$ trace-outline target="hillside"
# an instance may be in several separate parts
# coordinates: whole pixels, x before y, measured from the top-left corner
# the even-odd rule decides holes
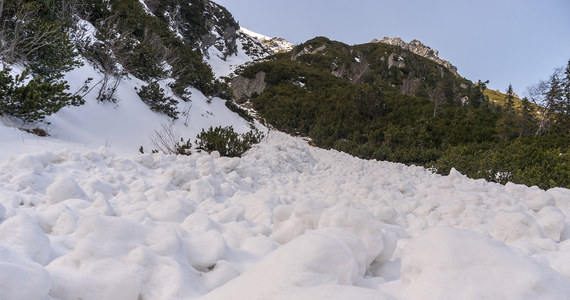
[[[5,158],[14,153],[13,148],[35,151],[65,147],[80,149],[104,146],[125,153],[137,153],[141,146],[148,151],[155,149],[156,135],[171,127],[178,137],[193,141],[200,131],[211,126],[232,126],[239,132],[245,132],[253,126],[225,107],[225,100],[216,96],[228,98],[227,86],[216,78],[228,75],[239,65],[267,55],[273,52],[252,37],[242,34],[237,23],[225,9],[210,1],[188,1],[183,3],[129,0],[125,1],[77,1],[69,3],[66,10],[58,11],[53,9],[66,1],[50,3],[30,1],[19,7],[15,1],[6,1],[3,13],[5,17],[20,17],[29,26],[44,28],[58,27],[66,33],[60,36],[57,32],[37,30],[34,42],[17,42],[12,35],[2,32],[5,42],[1,48],[4,69],[0,82],[0,118],[5,147],[0,148],[0,157]],[[48,59],[56,47],[64,47],[68,50],[62,56]],[[5,26],[24,31],[23,23],[13,22]],[[39,47],[39,55],[26,54],[29,47]],[[136,31],[139,26],[145,26],[144,32]],[[188,29],[182,25],[194,24]],[[43,136],[34,135],[27,132],[35,132]]]
[[[490,100],[487,100],[497,105],[499,105],[503,107],[506,106],[507,99],[507,95],[504,93],[498,90],[485,89],[484,94]],[[514,104],[515,108],[520,109],[522,106],[522,101],[518,96],[514,96]]]
[[[295,47],[291,52],[274,55],[266,60],[243,68],[232,82],[234,97],[240,102],[249,102],[267,123],[287,133],[309,137],[319,147],[343,151],[362,158],[382,160],[425,166],[445,175],[454,167],[471,177],[504,183],[509,181],[548,188],[557,186],[570,187],[568,179],[570,153],[567,133],[563,130],[548,136],[533,136],[538,127],[538,120],[530,105],[523,112],[520,100],[511,109],[505,108],[499,102],[489,101],[484,82],[474,83],[457,75],[439,62],[413,53],[399,46],[382,43],[371,43],[351,46],[322,37],[318,37]]]

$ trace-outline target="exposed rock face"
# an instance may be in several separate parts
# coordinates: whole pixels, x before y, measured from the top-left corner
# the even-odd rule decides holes
[[[295,61],[298,57],[306,54],[310,54],[313,55],[323,51],[327,49],[326,45],[321,45],[315,49],[311,46],[304,47],[302,50],[296,53],[293,53],[291,60]]]
[[[261,71],[256,74],[255,78],[251,79],[243,76],[238,76],[234,78],[231,82],[231,87],[233,91],[235,99],[239,100],[249,98],[255,93],[260,94],[263,92],[267,85],[264,80],[265,80],[266,73]]]
[[[242,27],[240,30],[241,34],[250,38],[254,40],[261,45],[269,50],[272,54],[291,51],[295,45],[289,42],[282,38],[278,37],[274,37],[272,38],[252,31]]]
[[[385,37],[380,40],[375,39],[370,42],[378,42],[386,44],[398,46],[404,49],[416,54],[427,58],[432,60],[445,67],[453,73],[457,75],[457,68],[448,61],[442,59],[438,57],[439,51],[431,48],[425,45],[419,41],[414,39],[408,43],[404,42],[401,38],[398,37],[392,38]],[[394,64],[394,61],[391,63]]]
[[[238,38],[238,31],[240,27],[231,14],[223,7],[209,0],[176,0],[166,1],[144,0],[144,2],[153,14],[166,19],[170,23],[171,29],[175,31],[185,42],[201,52],[204,56],[209,57],[208,49],[213,46],[221,52],[224,57],[237,53],[236,39]]]
[[[389,57],[388,58],[388,68],[396,67],[400,68],[404,68],[405,67],[405,63],[402,56],[398,56],[397,58],[395,53],[391,53]]]
[[[291,43],[282,38],[278,37],[273,37],[275,38],[267,39],[261,41],[275,53],[286,52],[293,50],[294,44]]]

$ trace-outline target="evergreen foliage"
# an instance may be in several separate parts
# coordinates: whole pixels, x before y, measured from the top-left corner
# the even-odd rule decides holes
[[[261,71],[266,73],[265,81],[268,85],[262,93],[250,99],[260,116],[278,129],[286,132],[310,137],[318,147],[338,149],[363,158],[384,160],[425,166],[445,175],[453,167],[467,176],[503,183],[509,181],[548,188],[557,186],[569,187],[568,174],[570,141],[567,131],[570,126],[563,122],[564,88],[569,81],[560,74],[541,88],[538,99],[551,105],[546,106],[516,98],[511,85],[501,107],[490,101],[486,89],[487,81],[480,81],[475,84],[453,74],[434,62],[396,47],[383,44],[369,44],[350,46],[319,37],[298,46],[290,53],[274,55],[268,60],[245,67],[241,71],[242,76],[253,78]],[[536,112],[541,107],[550,107],[542,111],[546,114],[545,126],[552,135],[536,136],[540,122]],[[402,57],[405,65],[389,65],[390,58]]]
[[[29,69],[14,77],[9,74],[11,70],[5,67],[0,73],[0,115],[10,115],[21,119],[25,122],[31,122],[43,120],[48,115],[52,114],[69,105],[77,106],[85,103],[80,96],[71,94],[65,91],[70,88],[65,81],[47,77],[34,77],[25,84],[25,80],[29,73]]]
[[[177,6],[176,1],[148,1],[147,5],[153,10],[155,16],[146,12],[139,0],[85,0],[89,8],[80,16],[93,24],[97,27],[97,39],[104,44],[103,48],[110,50],[108,54],[103,56],[105,60],[109,60],[120,63],[126,71],[145,81],[159,80],[168,76],[176,79],[171,88],[175,94],[185,100],[189,100],[187,89],[193,86],[209,96],[217,96],[220,84],[215,80],[210,66],[203,61],[203,56],[197,48],[201,35],[191,35],[182,40],[170,29],[171,22],[181,22],[187,26],[184,19],[172,20],[164,16],[166,12],[173,13]],[[92,60],[100,60],[102,56],[92,49],[92,45],[86,45],[82,49],[82,53]],[[194,6],[192,14],[200,15],[204,12]],[[195,19],[199,23],[205,19]],[[184,6],[192,6],[188,2]]]
[[[232,100],[228,100],[225,102],[225,106],[232,111],[236,113],[242,118],[251,123],[254,121],[254,118],[245,110],[239,106]]]
[[[82,97],[67,92],[69,87],[63,79],[63,73],[81,65],[77,52],[69,35],[74,27],[74,10],[77,1],[50,0],[42,1],[7,0],[3,1],[2,20],[0,31],[0,59],[6,64],[19,64],[27,68],[22,74],[15,76],[10,75],[10,69],[5,67],[0,73],[0,114],[19,118],[25,122],[31,122],[43,120],[46,116],[58,111],[63,107],[70,105],[79,105],[83,103]]]
[[[248,150],[255,144],[260,143],[264,136],[263,133],[257,130],[253,130],[243,134],[239,134],[234,131],[232,126],[224,127],[219,126],[215,128],[211,127],[206,131],[202,129],[201,133],[197,135],[197,139],[195,143],[198,149],[203,150],[208,152],[217,151],[223,156],[234,157],[239,157]]]
[[[3,60],[11,64],[21,63],[29,68],[34,75],[51,78],[59,78],[63,72],[68,71],[81,64],[77,56],[74,46],[68,33],[74,28],[73,11],[64,0],[29,1],[7,0],[2,13],[3,21],[1,33],[0,54]],[[72,6],[76,5],[75,1],[71,1]]]
[[[178,114],[177,107],[178,101],[170,97],[165,96],[163,87],[162,89],[157,82],[152,82],[147,85],[141,87],[137,92],[137,93],[143,102],[148,105],[151,110],[161,113],[165,114],[173,119],[178,119]]]

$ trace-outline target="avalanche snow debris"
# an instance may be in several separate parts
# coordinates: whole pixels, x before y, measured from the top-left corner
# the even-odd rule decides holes
[[[119,156],[105,148],[89,152],[51,151],[21,155],[0,163],[0,298],[5,299],[139,299],[185,299],[201,297],[208,299],[480,299],[485,297],[507,299],[570,299],[570,221],[568,217],[570,191],[565,189],[541,190],[518,185],[502,185],[469,179],[455,171],[448,176],[439,176],[419,167],[358,159],[342,153],[310,147],[305,142],[275,132],[270,139],[256,146],[241,158],[220,157],[217,153],[195,153],[190,156],[147,154],[129,157]]]

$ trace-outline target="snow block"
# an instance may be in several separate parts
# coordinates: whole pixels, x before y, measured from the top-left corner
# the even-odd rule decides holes
[[[546,265],[542,265],[519,253],[512,250],[501,242],[474,232],[450,228],[434,228],[429,230],[410,242],[404,250],[402,258],[402,299],[414,300],[419,299],[423,300],[458,299],[466,300],[493,299],[516,300],[547,299],[557,300],[570,299],[570,281]]]
[[[47,299],[50,290],[52,286],[52,282],[48,273],[41,265],[37,264],[0,245],[0,299],[20,300],[35,299]]]
[[[80,199],[87,200],[87,195],[83,190],[77,183],[77,182],[70,177],[65,175],[59,177],[47,188],[48,202],[51,204],[59,203],[59,202],[70,199]]]

